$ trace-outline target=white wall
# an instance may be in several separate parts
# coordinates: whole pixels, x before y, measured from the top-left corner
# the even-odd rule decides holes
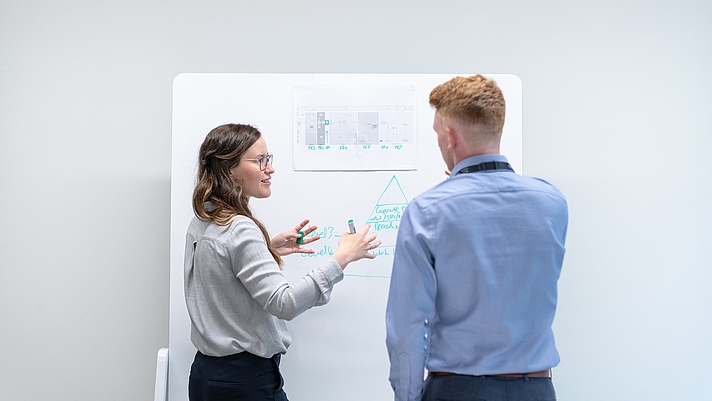
[[[571,221],[555,331],[563,361],[553,374],[560,400],[709,400],[707,386],[712,349],[712,246],[712,157],[712,77],[712,3],[703,0],[547,2],[401,1],[318,1],[98,2],[80,1],[48,2],[7,0],[0,2],[0,362],[0,400],[144,400],[152,398],[156,351],[168,342],[168,246],[170,183],[171,84],[180,72],[323,72],[442,73],[464,71],[517,74],[524,83],[524,162],[527,173],[544,177],[558,185],[569,198]]]

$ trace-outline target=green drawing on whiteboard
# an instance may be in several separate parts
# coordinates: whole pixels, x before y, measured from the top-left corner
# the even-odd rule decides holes
[[[395,246],[397,233],[403,213],[408,203],[407,199],[396,176],[393,175],[387,186],[380,196],[366,223],[371,225],[378,235],[378,239],[382,241],[382,245],[373,252],[378,255],[393,255],[395,252]]]
[[[403,213],[408,203],[407,199],[396,176],[394,174],[378,199],[366,223],[371,225],[371,229],[377,233],[378,239],[383,243],[378,247],[370,252],[377,256],[394,256],[398,229]],[[327,226],[304,237],[309,238],[316,236],[326,240],[336,240],[341,237],[338,230],[333,226]],[[326,244],[314,249],[314,254],[300,254],[304,258],[332,256],[336,247],[330,244]],[[381,274],[351,274],[345,275],[355,275],[363,277],[369,277],[388,278],[389,276]]]

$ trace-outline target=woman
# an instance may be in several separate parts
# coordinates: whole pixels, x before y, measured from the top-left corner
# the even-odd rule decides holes
[[[281,273],[282,256],[294,253],[314,253],[297,245],[298,234],[310,221],[304,220],[291,230],[270,240],[264,225],[253,216],[249,207],[250,198],[268,198],[271,194],[272,155],[268,154],[266,142],[257,129],[249,125],[227,124],[215,128],[206,137],[200,149],[198,179],[193,195],[194,217],[187,231],[184,274],[186,302],[191,320],[191,340],[198,350],[191,368],[189,383],[189,397],[191,401],[238,400],[287,400],[278,366],[281,354],[285,353],[291,342],[285,320],[290,320],[313,306],[327,304],[334,284],[343,279],[343,270],[351,261],[376,257],[368,251],[381,245],[374,234],[368,235],[369,226],[354,234],[344,233],[332,258],[297,282],[289,284]],[[308,244],[320,238],[316,236],[303,239],[302,244]],[[317,227],[311,227],[303,231],[305,236],[311,234]]]

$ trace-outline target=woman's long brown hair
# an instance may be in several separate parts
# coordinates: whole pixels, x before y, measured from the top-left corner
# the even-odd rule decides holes
[[[217,127],[209,132],[200,148],[199,157],[197,183],[193,192],[192,203],[194,212],[199,219],[206,221],[212,221],[219,225],[228,225],[236,215],[246,216],[254,221],[261,231],[266,241],[269,252],[281,268],[282,261],[279,255],[274,251],[267,231],[263,224],[253,216],[248,203],[248,197],[244,196],[242,185],[231,178],[229,171],[237,165],[244,154],[262,135],[254,126],[239,124],[226,124]],[[209,200],[215,208],[206,209],[204,204]]]

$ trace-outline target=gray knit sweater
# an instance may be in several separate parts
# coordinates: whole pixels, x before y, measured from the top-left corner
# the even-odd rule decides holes
[[[265,239],[256,224],[246,216],[237,216],[226,227],[203,221],[194,217],[187,232],[184,265],[184,285],[186,302],[191,322],[191,341],[201,353],[211,356],[227,356],[245,351],[266,358],[278,353],[285,353],[292,341],[285,320],[290,320],[312,307],[328,303],[333,285],[343,279],[343,271],[332,257],[295,283],[289,284],[268,250]]]

